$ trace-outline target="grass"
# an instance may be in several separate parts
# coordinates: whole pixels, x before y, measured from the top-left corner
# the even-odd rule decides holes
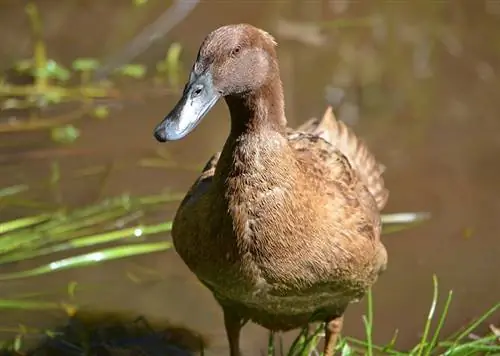
[[[500,330],[490,324],[491,332],[481,337],[477,337],[474,333],[479,326],[500,310],[500,301],[471,323],[449,337],[442,337],[441,331],[446,319],[453,295],[452,291],[448,292],[443,309],[438,316],[436,308],[439,297],[438,279],[433,275],[434,292],[429,312],[426,321],[422,337],[414,347],[406,351],[398,350],[395,345],[398,333],[385,345],[374,345],[372,335],[376,324],[373,318],[373,298],[370,290],[367,295],[367,309],[363,321],[366,335],[365,340],[361,340],[349,337],[343,337],[337,348],[338,353],[344,356],[351,355],[370,355],[423,356],[441,355],[446,356],[487,355],[500,355]],[[323,332],[323,328],[321,324],[312,334],[308,336],[308,328],[303,329],[285,356],[302,356],[321,355],[318,344]],[[277,356],[273,348],[269,346],[268,356]],[[273,344],[272,335],[268,344]],[[433,323],[437,325],[432,327]]]
[[[32,216],[23,217],[0,223],[0,265],[21,261],[63,252],[69,252],[73,254],[79,249],[83,248],[96,247],[100,245],[119,242],[121,245],[84,254],[74,255],[65,259],[57,260],[30,270],[21,271],[5,274],[0,274],[0,281],[30,277],[66,269],[90,265],[113,259],[123,258],[139,254],[165,250],[172,246],[168,241],[156,242],[147,242],[148,236],[163,233],[168,233],[171,229],[171,222],[162,222],[154,224],[134,224],[135,221],[153,208],[165,203],[178,201],[181,196],[174,194],[160,194],[155,196],[133,197],[126,195],[101,201],[97,204],[68,211],[64,209]],[[3,189],[8,192],[13,190]]]

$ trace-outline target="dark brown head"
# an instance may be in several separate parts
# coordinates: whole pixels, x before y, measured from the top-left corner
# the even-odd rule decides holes
[[[202,44],[181,98],[175,107],[156,128],[154,133],[157,140],[163,142],[181,139],[191,132],[221,97],[234,96],[244,96],[257,91],[271,82],[279,75],[278,66],[275,49],[276,44],[272,36],[262,30],[247,24],[239,24],[220,27],[209,34],[205,39]]]

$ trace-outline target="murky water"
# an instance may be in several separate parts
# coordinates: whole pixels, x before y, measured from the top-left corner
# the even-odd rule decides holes
[[[183,59],[189,69],[203,36],[222,23],[249,22],[269,30],[277,37],[290,125],[294,125],[311,116],[321,115],[328,103],[333,104],[339,117],[354,125],[387,168],[386,181],[392,194],[386,211],[431,211],[433,221],[413,230],[385,238],[391,265],[375,287],[375,342],[388,343],[395,329],[399,329],[399,345],[409,348],[421,334],[431,299],[433,273],[438,275],[443,296],[449,288],[455,293],[444,333],[454,331],[499,300],[500,207],[498,154],[500,150],[500,41],[500,9],[495,1],[320,1],[205,1],[181,24],[139,58],[150,65],[160,59],[171,41],[179,41],[184,45]],[[143,168],[136,163],[142,158],[153,156],[160,145],[152,137],[152,129],[177,100],[177,95],[126,103],[107,120],[81,120],[82,137],[74,146],[61,148],[49,141],[46,134],[0,135],[0,187],[21,183],[33,185],[45,182],[56,154],[65,178],[79,169],[114,163],[103,187],[101,176],[65,180],[61,191],[65,204],[80,205],[127,191],[136,194],[154,194],[165,188],[184,192],[196,177],[196,171]],[[54,299],[65,298],[65,286],[72,280],[92,287],[80,293],[77,300],[91,310],[124,311],[188,327],[208,337],[216,355],[227,347],[220,311],[209,293],[187,269],[173,251],[93,267],[0,284],[0,297],[44,290],[62,290]],[[65,63],[76,57],[110,55],[166,8],[164,2],[157,0],[135,10],[131,1],[111,6],[111,2],[59,1],[40,1],[45,24],[45,36],[52,57]],[[221,102],[192,135],[180,142],[163,145],[178,160],[190,165],[200,165],[223,144],[228,128],[227,111]],[[31,44],[29,28],[21,6],[13,1],[0,4],[0,65],[7,68],[13,60],[30,55]],[[55,325],[65,317],[61,314],[2,312],[2,327],[21,323],[34,327]],[[266,345],[266,332],[253,324],[244,329],[243,348],[252,356]],[[349,309],[344,333],[362,338],[364,303]],[[152,283],[133,284],[125,275],[142,265],[159,273]],[[0,207],[2,220],[21,214],[25,210]],[[53,197],[41,188],[31,194],[53,203]],[[165,220],[173,216],[176,205],[172,203],[164,209]],[[25,261],[14,268],[34,267],[44,261]]]

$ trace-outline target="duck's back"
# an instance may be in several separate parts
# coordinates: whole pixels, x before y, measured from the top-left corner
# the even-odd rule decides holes
[[[339,150],[348,159],[349,163],[359,176],[363,183],[375,200],[378,209],[381,210],[385,207],[388,199],[389,193],[385,187],[382,175],[385,169],[383,165],[378,162],[363,141],[354,134],[343,122],[336,119],[331,108],[329,106],[321,119],[311,119],[296,129],[297,132],[304,132],[311,135],[319,136]],[[293,135],[293,131],[289,132]]]

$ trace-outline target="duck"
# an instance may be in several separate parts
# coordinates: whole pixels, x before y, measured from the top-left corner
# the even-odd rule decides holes
[[[222,150],[211,157],[177,209],[171,233],[176,252],[201,283],[209,289],[222,309],[230,356],[241,356],[240,335],[243,327],[249,320],[273,332],[286,331],[320,322],[325,324],[324,356],[334,355],[347,307],[363,298],[387,267],[388,255],[381,239],[381,211],[387,203],[389,194],[382,177],[385,167],[379,163],[363,141],[341,121],[337,120],[329,106],[321,119],[313,119],[294,129],[288,127],[285,113],[284,96],[276,48],[277,43],[271,34],[249,23],[223,25],[208,34],[202,43],[179,101],[154,129],[154,136],[159,143],[181,140],[193,131],[219,100],[223,98],[228,108],[230,119],[230,130]]]

